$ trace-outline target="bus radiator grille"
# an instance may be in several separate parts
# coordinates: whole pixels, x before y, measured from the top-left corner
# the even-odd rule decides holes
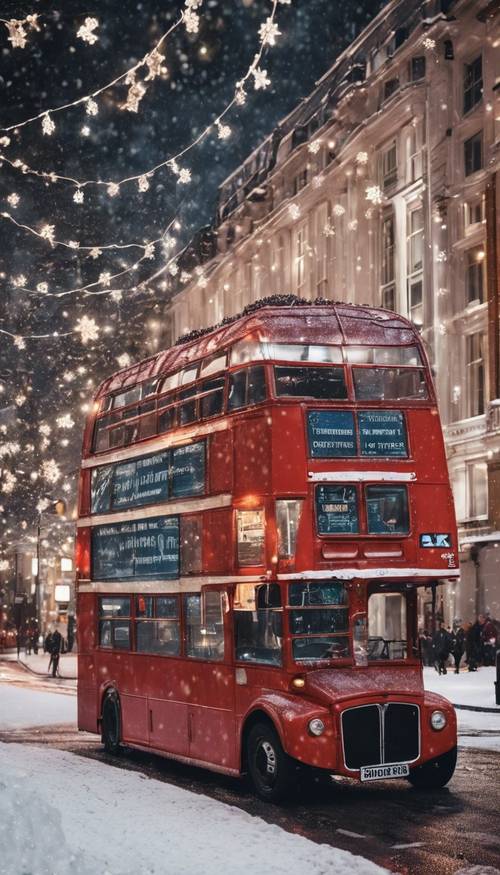
[[[345,764],[348,769],[356,770],[363,766],[380,765],[386,763],[411,762],[419,757],[419,710],[416,705],[403,703],[389,703],[384,705],[377,704],[356,707],[345,710],[342,714],[342,736]]]

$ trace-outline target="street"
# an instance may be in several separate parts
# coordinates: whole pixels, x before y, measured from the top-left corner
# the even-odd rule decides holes
[[[326,844],[358,854],[392,871],[409,875],[451,875],[474,865],[495,867],[500,872],[500,837],[498,833],[498,811],[500,807],[500,787],[497,778],[500,754],[490,750],[460,749],[457,769],[448,789],[420,794],[401,781],[375,783],[365,786],[344,780],[302,789],[298,797],[283,807],[270,806],[256,800],[243,783],[214,773],[190,767],[159,757],[128,749],[118,758],[105,754],[97,737],[77,732],[70,724],[0,730],[0,742],[44,745],[107,764],[110,768],[135,772],[150,779],[172,785],[235,807],[295,834],[301,835],[319,844]],[[30,674],[15,664],[1,662],[0,683],[36,690],[58,690],[63,696],[74,693],[74,682],[45,680]]]

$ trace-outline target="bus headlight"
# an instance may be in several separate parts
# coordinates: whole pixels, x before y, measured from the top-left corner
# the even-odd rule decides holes
[[[447,724],[447,719],[445,714],[441,710],[437,710],[432,712],[430,721],[431,725],[434,730],[439,731],[443,729]]]
[[[322,735],[325,729],[325,726],[323,722],[320,718],[315,718],[310,720],[308,726],[309,731],[312,735],[317,736]]]

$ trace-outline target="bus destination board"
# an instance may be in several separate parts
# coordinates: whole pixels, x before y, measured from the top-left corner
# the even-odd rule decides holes
[[[407,445],[406,432],[403,414],[399,411],[374,411],[358,412],[358,418],[361,454],[366,456],[391,457],[407,457]]]
[[[349,411],[308,411],[308,429],[309,451],[311,457],[316,458],[349,457],[356,455],[356,442],[353,413]]]

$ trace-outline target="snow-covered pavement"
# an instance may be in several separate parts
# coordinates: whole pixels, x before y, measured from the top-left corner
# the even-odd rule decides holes
[[[475,707],[496,708],[494,683],[496,670],[492,667],[485,667],[471,673],[466,671],[456,675],[449,670],[447,674],[439,676],[434,668],[424,668],[424,682],[426,689],[443,695],[455,704]],[[457,717],[460,746],[500,751],[500,706],[495,713],[486,713],[457,709]]]
[[[65,695],[58,692],[51,693],[22,688],[8,684],[0,683],[0,730],[47,725],[76,724],[77,714],[77,704],[75,695]]]
[[[251,871],[264,875],[327,875],[383,875],[386,870],[360,857],[330,846],[316,844],[299,835],[294,835],[231,806],[133,772],[111,768],[107,765],[61,751],[15,744],[0,744],[0,847],[2,851],[1,870],[9,875],[165,875],[218,875],[222,872],[244,875]]]

